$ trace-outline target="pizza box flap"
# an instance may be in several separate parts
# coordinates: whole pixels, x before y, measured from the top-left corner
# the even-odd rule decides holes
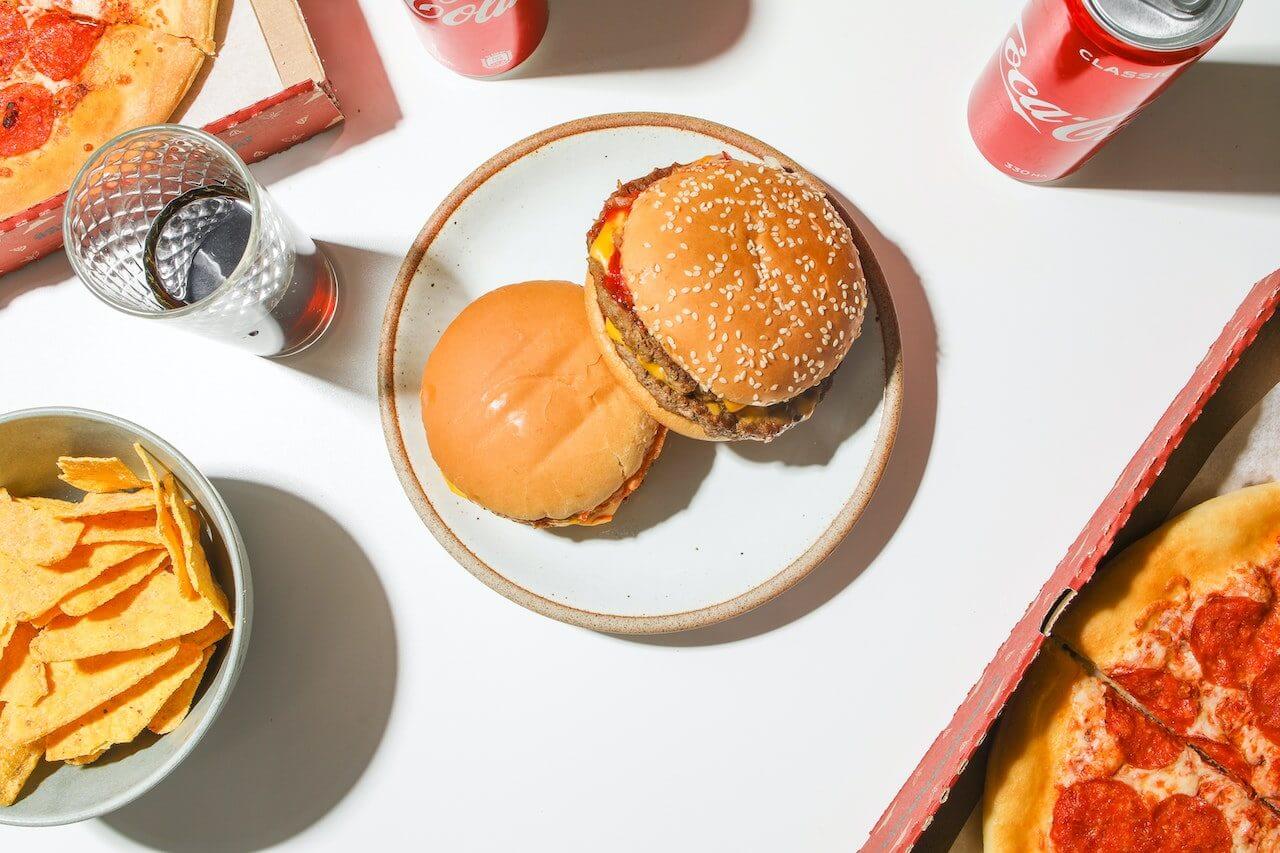
[[[319,83],[324,80],[323,69],[297,3],[293,0],[220,0],[216,30],[217,55],[206,63],[190,92],[173,117],[172,121],[195,126],[203,126],[264,100],[301,81],[313,80]]]
[[[322,84],[326,78],[322,63],[301,10],[296,0],[253,0],[253,8],[282,81],[286,87],[308,79]]]

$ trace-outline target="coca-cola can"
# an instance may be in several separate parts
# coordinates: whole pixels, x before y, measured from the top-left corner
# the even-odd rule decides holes
[[[1029,183],[1052,181],[1073,172],[1225,34],[1242,0],[1030,0],[975,84],[968,105],[969,129],[980,152],[995,168]]]
[[[436,60],[457,73],[474,77],[491,77],[510,71],[527,59],[538,46],[545,32],[549,16],[547,0],[404,0],[418,24],[422,38]]]

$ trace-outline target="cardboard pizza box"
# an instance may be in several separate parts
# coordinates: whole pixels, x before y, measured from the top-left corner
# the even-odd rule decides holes
[[[991,733],[1009,699],[1061,613],[1106,560],[1165,521],[1228,432],[1280,382],[1280,318],[1275,317],[1280,298],[1279,269],[1255,285],[1196,370],[1119,477],[1113,487],[936,740],[876,824],[865,844],[867,850],[894,851],[911,849],[981,851],[980,809]]]
[[[169,121],[203,127],[231,144],[246,161],[258,161],[309,138],[344,119],[296,0],[219,0],[216,34],[217,55],[204,64],[190,92]],[[0,276],[56,250],[62,245],[61,222],[65,191],[0,222]]]

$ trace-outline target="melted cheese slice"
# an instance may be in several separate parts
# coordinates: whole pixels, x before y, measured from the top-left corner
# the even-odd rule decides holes
[[[618,209],[607,218],[595,240],[591,244],[589,251],[590,256],[596,260],[608,271],[611,260],[616,251],[616,235],[626,221],[628,213],[627,209]]]

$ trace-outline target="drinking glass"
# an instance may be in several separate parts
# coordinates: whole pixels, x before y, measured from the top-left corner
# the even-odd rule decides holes
[[[174,125],[156,125],[125,132],[98,149],[79,171],[69,191],[63,221],[65,249],[77,274],[96,297],[125,314],[180,326],[239,346],[261,356],[278,357],[295,354],[316,341],[329,326],[336,308],[338,285],[331,263],[311,239],[292,224],[228,145],[201,130]]]

